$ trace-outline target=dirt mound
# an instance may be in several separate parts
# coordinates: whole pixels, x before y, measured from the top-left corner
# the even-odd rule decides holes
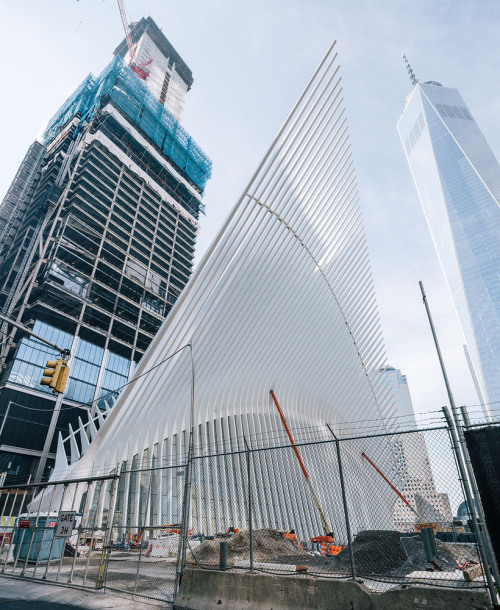
[[[270,529],[253,530],[253,550],[254,560],[260,562],[284,560],[300,556],[308,556],[307,552],[290,539],[285,538],[281,532]],[[248,560],[250,555],[250,536],[248,531],[242,531],[228,538],[217,538],[203,542],[198,548],[193,549],[192,553],[199,563],[218,563],[220,544],[223,541],[227,542],[228,563],[237,560]]]
[[[396,531],[386,530],[365,530],[358,533],[353,541],[352,546],[357,573],[366,575],[377,574],[387,574],[401,566],[407,558],[405,550],[401,542],[401,533]],[[350,565],[350,554],[348,545],[337,557],[341,567]]]

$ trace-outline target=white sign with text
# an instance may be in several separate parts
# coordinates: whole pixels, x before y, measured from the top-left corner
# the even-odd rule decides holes
[[[58,518],[56,526],[55,537],[68,537],[72,535],[73,530],[76,526],[76,511],[61,511],[58,516]]]

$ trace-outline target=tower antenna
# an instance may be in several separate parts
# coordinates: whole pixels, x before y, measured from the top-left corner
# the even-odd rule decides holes
[[[407,56],[403,54],[403,58],[408,72],[412,83],[414,85],[416,85],[418,81],[406,57]]]

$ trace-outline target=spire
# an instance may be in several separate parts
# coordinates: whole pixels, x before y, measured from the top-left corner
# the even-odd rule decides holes
[[[408,72],[412,83],[414,85],[416,85],[418,81],[406,57],[407,56],[403,54],[403,58]]]

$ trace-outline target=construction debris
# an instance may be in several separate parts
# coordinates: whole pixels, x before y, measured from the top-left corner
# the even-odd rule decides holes
[[[475,545],[470,543],[447,543],[436,539],[437,556],[435,562],[441,570],[446,571],[458,570],[462,564],[477,564],[479,560],[477,549]],[[401,537],[401,544],[405,550],[407,557],[405,561],[397,568],[392,571],[391,575],[398,576],[405,576],[412,572],[420,570],[425,570],[429,571],[432,567],[426,559],[423,544],[417,536],[413,537]]]
[[[402,536],[400,532],[387,530],[368,530],[359,532],[352,543],[352,547],[357,574],[366,576],[389,574],[396,577],[404,577],[413,572],[420,571],[444,571],[451,572],[459,570],[458,566],[469,562],[474,565],[479,562],[476,545],[467,543],[447,543],[436,539],[437,556],[433,562],[427,561],[423,544],[419,536]],[[348,546],[336,558],[331,558],[329,562],[336,562],[335,568],[341,570],[350,570],[350,554]]]

